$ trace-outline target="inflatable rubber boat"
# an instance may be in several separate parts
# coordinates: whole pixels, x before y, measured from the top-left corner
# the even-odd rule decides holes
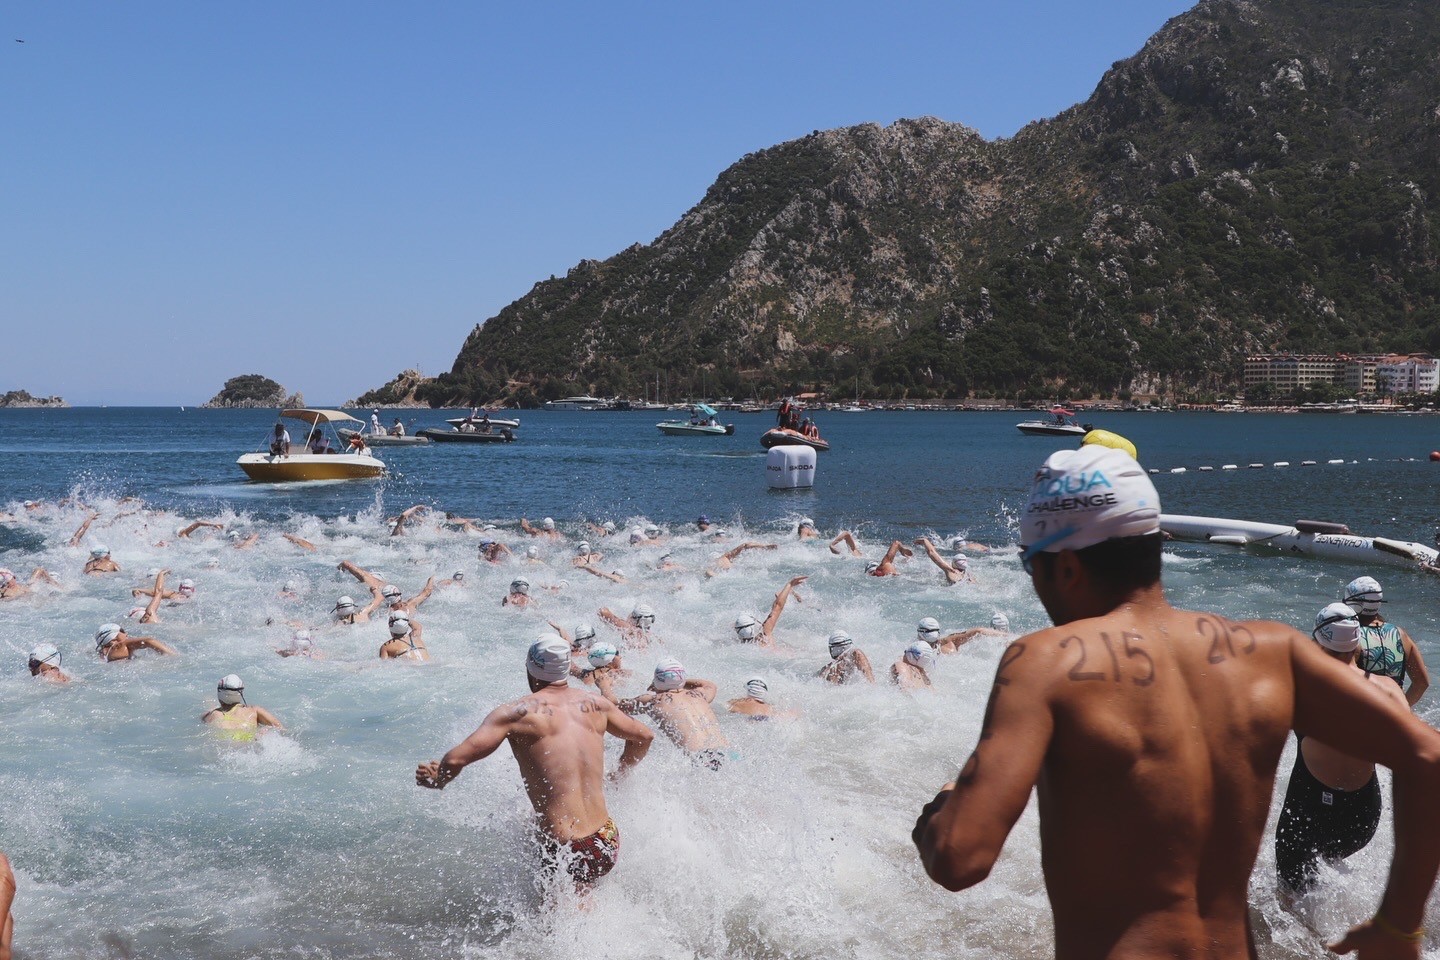
[[[1433,547],[1413,542],[1355,535],[1344,524],[1299,520],[1292,526],[1219,518],[1173,515],[1161,515],[1161,529],[1175,541],[1228,545],[1288,554],[1365,563],[1381,563],[1413,567],[1420,563],[1435,565],[1440,558],[1440,552]]]
[[[808,437],[798,431],[777,427],[769,430],[760,437],[760,444],[767,449],[782,445],[799,445],[808,446],[818,451],[826,451],[830,449],[830,444],[822,438],[816,437]]]

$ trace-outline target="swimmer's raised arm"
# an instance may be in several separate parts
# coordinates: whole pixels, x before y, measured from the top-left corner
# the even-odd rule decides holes
[[[434,789],[441,789],[460,774],[466,766],[491,755],[506,739],[516,723],[525,713],[525,708],[510,702],[492,711],[471,735],[450,750],[439,760],[421,764],[417,767],[415,777],[418,786]]]
[[[630,625],[628,620],[619,616],[605,607],[601,607],[597,612],[597,616],[614,626],[621,629],[627,629]]]
[[[424,504],[418,504],[405,510],[397,517],[393,521],[394,525],[391,531],[391,536],[403,535],[404,525],[417,514],[425,511],[430,508]]]
[[[764,621],[761,630],[761,636],[765,645],[773,645],[773,639],[772,632],[777,625],[787,601],[793,593],[794,589],[808,580],[808,576],[801,575],[792,578],[778,591],[775,597],[769,614]],[[798,603],[801,598],[797,595],[796,599]]]
[[[686,678],[683,689],[693,691],[703,697],[707,703],[714,701],[718,693],[718,687],[714,682],[699,678]]]
[[[543,534],[543,531],[529,524],[527,519],[522,517],[520,521],[521,530],[525,533],[532,536],[539,536]]]
[[[285,533],[281,536],[288,541],[304,549],[311,551],[316,551],[315,545],[309,541],[292,534]]]
[[[862,556],[852,532],[842,530],[829,544],[829,548],[831,552],[838,555],[841,551],[837,549],[838,545],[842,543],[846,544],[850,552],[854,556]]]
[[[547,620],[547,624],[560,636],[568,643],[574,644],[569,632],[559,624],[552,620]]]
[[[1300,633],[1290,637],[1290,657],[1294,681],[1294,730],[1344,753],[1391,768],[1395,842],[1389,880],[1375,920],[1355,928],[1334,950],[1339,952],[1376,950],[1373,956],[1390,956],[1377,950],[1379,944],[1396,945],[1392,930],[1419,931],[1424,923],[1425,904],[1440,868],[1440,834],[1428,824],[1435,796],[1440,795],[1440,734],[1386,697],[1376,687],[1343,668]]]
[[[945,785],[934,799],[923,808],[912,834],[926,872],[933,880],[951,891],[963,890],[983,880],[991,870],[1011,829],[1024,810],[1053,736],[1054,724],[1043,657],[1025,657],[1026,642],[1016,641],[1002,654],[976,747],[954,782]]]
[[[219,530],[224,530],[224,525],[217,522],[203,521],[196,521],[178,531],[177,536],[188,539],[192,533],[203,527]]]
[[[168,570],[160,570],[156,577],[153,593],[144,613],[140,619],[140,623],[158,622],[158,607],[165,598],[163,586]]]
[[[70,540],[68,545],[73,547],[78,546],[88,531],[94,520],[98,518],[98,513],[92,512],[75,532]]]
[[[343,560],[337,565],[338,569],[347,572],[378,596],[383,587],[379,580],[371,573],[348,560]]]

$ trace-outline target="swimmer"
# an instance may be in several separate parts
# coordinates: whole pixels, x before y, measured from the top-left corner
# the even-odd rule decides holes
[[[555,521],[550,517],[543,518],[539,527],[532,526],[523,516],[520,521],[521,530],[528,535],[557,541],[563,537],[556,528]]]
[[[617,647],[605,641],[596,641],[591,643],[585,654],[585,664],[578,675],[580,680],[587,685],[599,687],[602,682],[611,685],[618,680],[628,678],[632,675],[630,670],[624,667],[623,660]]]
[[[587,522],[586,525],[596,537],[608,537],[616,532],[616,526],[613,521],[607,520],[599,525]]]
[[[177,529],[176,534],[178,538],[189,539],[193,533],[201,529],[213,529],[219,531],[224,531],[224,525],[219,522],[203,521],[196,521],[188,525]]]
[[[382,597],[392,612],[403,612],[409,614],[415,613],[424,602],[431,596],[436,585],[435,579],[432,575],[427,580],[420,592],[408,600],[402,600],[402,593],[398,587],[392,584],[385,585],[382,589]]]
[[[378,651],[378,656],[380,660],[401,659],[423,662],[427,662],[431,659],[423,637],[423,626],[419,621],[413,620],[404,612],[398,611],[390,613],[388,624],[390,638],[381,645]]]
[[[545,562],[540,558],[538,547],[532,545],[526,548],[525,557],[525,563],[530,564],[542,564]]]
[[[948,586],[963,582],[975,583],[974,577],[967,572],[969,563],[968,558],[962,553],[956,552],[949,561],[942,557],[935,546],[927,537],[921,537],[914,541],[917,546],[921,546],[934,564],[941,572]]]
[[[853,639],[844,630],[834,630],[828,639],[828,648],[832,661],[818,672],[817,676],[829,683],[840,685],[862,677],[868,682],[874,683],[873,670],[869,659],[865,653],[854,646]]]
[[[668,535],[663,532],[659,526],[653,523],[648,523],[642,527],[646,545],[657,545],[668,539]]]
[[[310,630],[300,629],[294,632],[288,647],[276,649],[276,653],[283,658],[287,658],[296,656],[308,659],[323,659],[323,654],[315,647]]]
[[[652,638],[651,631],[656,618],[655,612],[648,604],[640,603],[633,608],[628,619],[623,619],[607,608],[601,608],[597,614],[608,623],[620,630],[623,639],[628,646],[638,649],[647,647]]]
[[[84,574],[96,575],[120,572],[121,568],[111,557],[109,547],[98,545],[90,550],[90,558],[85,564],[83,570]]]
[[[796,588],[808,580],[808,576],[802,575],[791,578],[775,595],[769,614],[763,622],[757,622],[753,616],[743,615],[736,619],[733,626],[739,641],[766,647],[774,647],[773,632],[788,600],[794,592]],[[797,602],[802,602],[802,598],[797,594],[795,598]]]
[[[176,592],[167,594],[164,588],[164,582],[169,570],[161,570],[157,572],[153,590],[149,591],[150,599],[139,620],[141,624],[159,622],[158,609],[161,603],[169,596],[177,596]],[[131,595],[137,595],[146,591],[134,591]]]
[[[74,547],[79,545],[86,535],[93,522],[99,517],[99,513],[91,511],[87,516],[80,526],[72,536],[68,542],[69,546]]]
[[[463,517],[447,511],[441,525],[451,527],[455,527],[466,533],[484,533],[481,520]]]
[[[1037,472],[1021,522],[1022,563],[1055,627],[1025,635],[1001,655],[975,751],[955,779],[924,807],[911,834],[929,877],[953,892],[973,886],[989,875],[1038,782],[1041,854],[1052,913],[1056,956],[1071,958],[1253,958],[1248,885],[1268,816],[1276,765],[1290,729],[1393,769],[1396,859],[1377,915],[1331,949],[1367,957],[1417,957],[1428,894],[1440,865],[1440,840],[1431,823],[1434,797],[1440,794],[1440,734],[1396,708],[1306,637],[1279,623],[1234,620],[1168,606],[1161,582],[1160,498],[1142,467],[1120,451],[1093,445],[1054,453]]]
[[[803,540],[820,537],[812,519],[808,517],[802,517],[799,521],[797,527],[797,539]]]
[[[32,676],[51,682],[68,683],[72,678],[62,670],[62,654],[53,644],[42,643],[30,651],[27,658],[27,666]]]
[[[982,543],[971,541],[962,536],[956,536],[951,538],[950,545],[952,554],[968,552],[973,553],[986,553],[990,552],[990,547]]]
[[[615,701],[620,710],[630,716],[645,715],[655,720],[661,731],[679,748],[687,753],[698,765],[718,771],[727,759],[738,759],[720,728],[712,707],[718,689],[712,681],[687,677],[685,667],[677,660],[668,657],[657,664],[650,687],[638,697]],[[602,681],[599,689],[608,698],[613,698],[613,687]]]
[[[702,533],[708,531],[712,525],[708,515],[701,514],[695,522],[697,530]]]
[[[529,595],[531,585],[527,578],[517,577],[509,584],[509,591],[502,601],[502,606],[510,606],[523,609],[534,601]]]
[[[1407,676],[1411,684],[1404,692],[1408,703],[1413,707],[1429,687],[1428,671],[1422,653],[1406,631],[1391,624],[1381,612],[1380,604],[1385,602],[1381,585],[1374,578],[1366,576],[1351,581],[1344,589],[1344,602],[1357,611],[1360,625],[1358,664],[1365,672],[1389,677],[1404,689]]]
[[[0,568],[0,600],[14,600],[30,594],[34,585],[41,582],[58,586],[58,580],[42,567],[37,567],[31,575],[28,583],[22,583],[14,573],[7,568]]]
[[[936,661],[936,651],[928,641],[916,639],[906,648],[901,657],[890,668],[891,680],[903,690],[927,689],[933,686],[928,672],[934,668]]]
[[[383,591],[385,585],[373,574],[348,560],[342,560],[336,567],[341,570],[350,574],[368,589],[376,603],[366,608],[367,612],[385,602]]]
[[[478,543],[478,558],[493,564],[501,564],[503,556],[508,556],[511,552],[505,545],[493,539],[485,538]]]
[[[1275,855],[1281,898],[1286,901],[1311,889],[1317,878],[1317,863],[1321,858],[1331,862],[1345,858],[1365,847],[1374,836],[1380,822],[1382,805],[1381,790],[1373,762],[1357,759],[1311,737],[1300,738],[1275,836]],[[1334,602],[1318,612],[1312,637],[1326,653],[1359,677],[1372,684],[1399,709],[1408,712],[1409,705],[1398,687],[1382,674],[1367,674],[1356,664],[1361,625],[1352,607]]]
[[[859,557],[863,555],[858,546],[856,539],[852,533],[848,531],[842,530],[829,544],[830,553],[838,555],[842,552],[838,548],[841,543],[845,544],[852,556]]]
[[[663,572],[684,570],[682,566],[674,562],[672,553],[668,551],[656,559],[654,564],[655,570]]]
[[[975,639],[983,637],[1005,637],[1010,635],[1008,618],[1003,613],[996,613],[991,619],[989,627],[973,627],[951,633],[939,638],[936,648],[938,653],[944,654],[955,653],[965,644]]]
[[[283,725],[271,712],[262,706],[249,705],[245,702],[243,681],[238,675],[230,674],[221,679],[217,685],[217,699],[220,707],[208,711],[200,717],[201,721],[211,726],[223,738],[238,742],[250,742],[256,740],[262,727],[283,731]]]
[[[898,571],[893,560],[898,553],[908,558],[913,556],[913,552],[898,540],[893,540],[882,560],[877,563],[867,564],[866,575],[877,577],[898,576]]]
[[[572,565],[579,567],[601,562],[603,558],[603,554],[592,550],[591,543],[582,540],[577,544],[575,555],[572,560]]]
[[[100,626],[95,635],[95,643],[96,653],[107,662],[130,659],[141,650],[150,649],[163,656],[175,655],[176,651],[168,645],[152,637],[130,637],[120,624],[108,623]]]
[[[727,551],[715,558],[715,566],[707,570],[707,576],[713,576],[716,571],[731,569],[734,561],[738,559],[740,555],[749,550],[778,550],[778,545],[747,541]]]
[[[440,581],[435,584],[435,588],[444,588],[453,586],[458,587],[464,587],[466,584],[465,572],[456,570],[451,577]]]
[[[418,504],[403,511],[396,517],[391,519],[392,528],[389,536],[403,536],[405,525],[416,516],[429,510],[430,506],[423,504]]]
[[[619,853],[620,835],[606,808],[604,790],[604,740],[606,733],[625,741],[616,776],[624,775],[644,758],[654,737],[648,727],[624,715],[613,703],[595,693],[568,687],[569,644],[554,635],[539,638],[529,649],[525,661],[530,694],[492,710],[476,731],[438,760],[417,765],[414,779],[419,787],[441,790],[469,765],[489,756],[508,740],[536,816],[542,864],[547,873],[563,868],[582,893],[612,869]]]
[[[253,532],[247,533],[237,530],[232,530],[227,533],[227,537],[232,540],[234,549],[239,550],[249,550],[261,541],[259,533]]]
[[[627,582],[625,575],[621,570],[616,569],[607,573],[591,565],[583,565],[576,568],[600,578],[608,580],[613,583],[622,584]]]
[[[383,603],[383,597],[376,596],[363,608],[358,607],[355,600],[347,595],[342,595],[337,601],[331,612],[332,616],[337,624],[344,626],[352,626],[356,624],[368,622]]]
[[[305,550],[313,552],[317,549],[313,543],[305,539],[289,533],[283,533],[282,538],[297,546]]]
[[[766,721],[777,718],[794,718],[800,715],[798,710],[777,711],[770,702],[771,696],[767,681],[760,677],[753,677],[746,682],[746,696],[728,701],[728,711],[745,716],[754,721]]]
[[[571,668],[571,675],[579,677],[587,666],[586,651],[595,638],[595,630],[589,623],[577,623],[572,631],[567,631],[560,625],[553,620],[546,620],[550,627],[560,636],[570,644],[572,661]]]

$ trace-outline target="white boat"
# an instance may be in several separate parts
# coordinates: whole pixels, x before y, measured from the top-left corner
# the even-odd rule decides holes
[[[855,404],[851,404],[838,408],[834,408],[832,412],[851,413],[860,413],[869,412],[869,408],[863,407]]]
[[[482,413],[480,416],[449,418],[445,422],[458,429],[469,419],[479,429],[487,420],[492,427],[518,429],[520,425],[520,420],[495,417]]]
[[[1420,563],[1435,565],[1440,558],[1440,551],[1421,543],[1355,535],[1343,524],[1301,520],[1292,525],[1275,524],[1219,518],[1176,515],[1161,515],[1161,529],[1174,540],[1242,547],[1271,552],[1363,563],[1382,563],[1413,567]]]
[[[717,410],[705,404],[696,404],[691,409],[692,416],[690,421],[677,420],[665,421],[656,424],[657,428],[666,435],[734,435],[734,424],[722,425],[716,421]]]
[[[366,479],[383,476],[386,471],[385,464],[365,447],[342,447],[337,437],[332,441],[324,432],[328,429],[333,437],[336,423],[354,423],[363,426],[363,422],[341,411],[318,409],[287,409],[280,412],[281,418],[305,423],[308,428],[303,442],[297,443],[292,439],[288,455],[277,448],[272,436],[267,438],[268,451],[242,455],[236,462],[251,480],[270,483],[340,479]],[[313,452],[314,445],[324,445],[331,452]]]
[[[604,405],[606,401],[589,395],[577,395],[558,400],[548,401],[544,404],[545,409],[597,409]]]
[[[1038,419],[1022,422],[1016,425],[1021,432],[1030,435],[1057,436],[1083,436],[1092,429],[1091,425],[1078,423],[1075,413],[1057,405],[1050,410],[1050,418],[1043,420]]]
[[[336,432],[348,446],[353,436],[360,435],[369,447],[394,446],[409,446],[426,445],[430,442],[427,438],[418,436],[399,436],[382,433],[378,434],[344,428],[337,428]]]

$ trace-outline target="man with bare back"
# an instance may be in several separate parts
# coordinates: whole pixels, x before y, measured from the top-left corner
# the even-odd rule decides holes
[[[739,759],[721,729],[712,706],[719,689],[713,682],[688,676],[685,667],[675,658],[665,658],[656,665],[649,689],[635,698],[618,699],[613,688],[613,676],[599,673],[595,678],[601,693],[627,715],[646,715],[653,719],[668,738],[697,764],[711,770],[719,770],[727,760]]]
[[[1038,790],[1043,868],[1054,917],[1056,956],[1068,960],[1148,960],[1155,957],[1241,960],[1255,956],[1248,923],[1247,888],[1266,822],[1277,763],[1291,728],[1353,756],[1387,765],[1394,772],[1395,854],[1389,885],[1373,919],[1354,929],[1333,949],[1369,960],[1419,957],[1425,904],[1440,864],[1440,833],[1427,824],[1440,784],[1440,736],[1293,629],[1270,621],[1239,622],[1168,606],[1161,585],[1160,500],[1144,471],[1127,455],[1111,448],[1089,446],[1053,454],[1037,473],[1022,524],[1022,561],[1055,627],[1013,641],[1001,657],[976,748],[957,777],[922,812],[912,834],[928,874],[947,889],[960,891],[985,879],[1035,786]]]
[[[508,740],[537,818],[537,834],[546,870],[564,869],[582,891],[608,873],[618,858],[620,835],[606,808],[604,793],[604,737],[607,732],[625,741],[618,772],[623,773],[643,759],[653,738],[651,729],[625,715],[609,701],[593,692],[569,687],[570,644],[556,635],[544,635],[529,647],[526,665],[531,695],[495,708],[469,737],[437,760],[418,765],[415,776],[417,785],[440,790],[470,764],[488,756]]]

